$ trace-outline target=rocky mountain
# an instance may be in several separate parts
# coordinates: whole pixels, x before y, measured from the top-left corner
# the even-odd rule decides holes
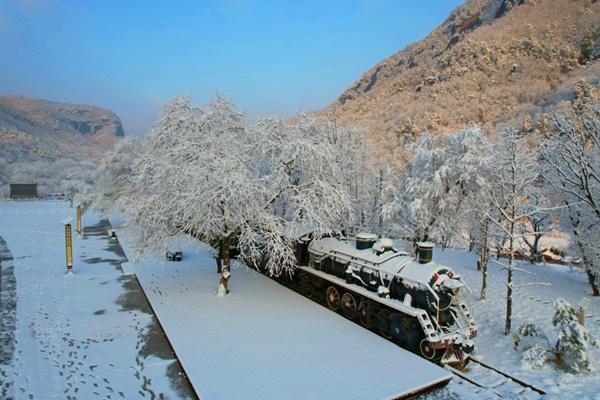
[[[470,0],[451,13],[447,20],[427,36],[377,64],[346,90],[324,111],[341,123],[352,123],[366,128],[374,145],[381,149],[382,140],[388,146],[397,146],[426,130],[436,133],[452,131],[474,122],[483,125],[491,134],[504,125],[518,126],[533,129],[546,112],[563,100],[575,98],[577,91],[600,86],[600,0]]]
[[[40,161],[72,160],[89,161],[99,160],[125,134],[119,117],[109,110],[87,105],[59,103],[19,96],[0,96],[0,185],[6,183],[9,175],[16,165]]]

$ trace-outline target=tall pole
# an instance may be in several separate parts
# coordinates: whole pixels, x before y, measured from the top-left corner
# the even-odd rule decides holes
[[[81,224],[82,210],[80,205],[78,205],[77,208],[77,223],[76,221],[77,232],[80,236],[81,233]]]
[[[65,224],[65,234],[66,256],[66,263],[67,273],[72,273],[73,271],[73,266],[72,243],[72,236],[71,225],[72,224],[69,223]]]

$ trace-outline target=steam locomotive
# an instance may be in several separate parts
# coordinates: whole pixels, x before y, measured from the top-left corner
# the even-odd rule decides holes
[[[396,250],[391,239],[379,239],[376,235],[361,233],[352,239],[337,235],[322,237],[306,234],[297,241],[296,252],[298,267],[294,276],[285,282],[291,288],[343,315],[360,323],[368,329],[379,331],[382,336],[413,352],[437,363],[464,366],[475,346],[470,339],[477,334],[477,326],[467,307],[460,299],[460,291],[465,285],[460,276],[447,267],[432,261],[433,245],[429,243],[419,243],[416,259],[406,252]]]

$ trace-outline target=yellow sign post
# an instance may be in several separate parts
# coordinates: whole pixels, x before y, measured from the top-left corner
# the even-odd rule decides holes
[[[67,273],[73,273],[73,253],[72,249],[73,245],[72,241],[71,218],[68,218],[62,222],[65,226],[65,235],[66,257],[66,263]]]
[[[77,208],[77,226],[76,224],[78,234],[81,234],[81,224],[82,210],[80,205],[78,205]]]

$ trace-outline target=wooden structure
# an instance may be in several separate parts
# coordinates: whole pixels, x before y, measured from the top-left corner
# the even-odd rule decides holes
[[[23,183],[19,184],[15,183],[10,183],[10,199],[21,199],[38,198],[38,187],[37,183]]]

